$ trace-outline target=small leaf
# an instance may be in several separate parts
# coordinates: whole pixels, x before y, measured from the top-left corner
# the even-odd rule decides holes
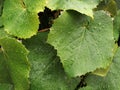
[[[74,90],[75,88],[78,84],[80,79],[78,78],[71,78],[67,77],[65,73],[59,60],[59,57],[56,56],[56,50],[54,50],[54,49],[51,45],[47,44],[40,38],[39,37],[43,36],[44,39],[46,36],[46,34],[42,33],[40,33],[36,36],[32,37],[32,38],[25,41],[24,42],[24,43],[29,50],[30,51],[29,55],[29,59],[31,63],[31,71],[30,75],[31,85],[31,90]]]
[[[2,62],[1,65],[2,63],[2,67],[0,64],[1,71],[0,69],[1,73],[0,71],[0,77],[4,77],[3,79],[5,80],[6,77],[6,80],[11,80],[10,83],[11,81],[14,86],[14,89],[17,90],[28,90],[29,88],[29,79],[28,81],[29,73],[30,69],[27,57],[28,53],[28,52],[22,44],[18,41],[12,38],[6,37],[3,38],[0,38],[0,44],[2,48],[1,49],[2,53],[0,54],[3,54],[1,58],[0,56],[0,62]],[[9,74],[9,78],[8,76]],[[4,67],[6,68],[3,68]]]
[[[112,62],[111,61],[110,65],[105,68],[101,68],[97,69],[93,72],[91,73],[101,76],[106,76],[110,68]],[[116,44],[118,43],[114,44],[113,55],[114,53],[113,57],[115,55],[118,48],[118,44]]]
[[[37,13],[35,13],[28,11],[26,7],[22,1],[23,0],[7,0],[7,1],[5,0],[4,4],[3,15],[2,15],[5,28],[5,32],[6,31],[11,35],[18,36],[16,37],[23,38],[29,38],[37,33],[38,28],[39,26],[39,22],[38,18]]]
[[[75,10],[83,14],[85,14],[89,16],[93,17],[93,11],[92,11],[95,7],[96,9],[96,7],[99,3],[101,1],[97,0],[53,0],[55,1],[51,0],[47,0],[47,5],[46,6],[53,10],[59,9],[68,10]]]
[[[78,76],[80,76],[88,72],[90,72],[95,70],[98,68],[106,68],[111,62],[113,55],[114,42],[113,33],[113,24],[111,19],[106,13],[102,11],[98,11],[94,13],[94,20],[84,15],[82,15],[76,12],[70,11],[69,11],[62,13],[62,14],[55,22],[52,27],[50,32],[48,36],[48,43],[49,43],[55,47],[56,50],[57,48],[57,53],[60,58],[62,63],[65,70],[68,75],[73,77]]]

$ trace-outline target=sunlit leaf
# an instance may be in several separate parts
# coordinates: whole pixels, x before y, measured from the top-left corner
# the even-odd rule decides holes
[[[36,34],[39,26],[39,22],[38,18],[37,13],[35,13],[28,11],[27,7],[25,6],[23,1],[21,0],[5,0],[4,4],[3,15],[2,15],[5,28],[5,32],[6,31],[11,35],[18,36],[16,37],[23,38],[28,38]]]
[[[91,11],[95,8],[97,8],[95,7],[99,4],[100,0],[53,0],[55,1],[51,0],[47,0],[47,7],[48,7],[53,10],[57,9],[68,10],[75,10],[79,12],[87,15],[93,17],[93,11]]]

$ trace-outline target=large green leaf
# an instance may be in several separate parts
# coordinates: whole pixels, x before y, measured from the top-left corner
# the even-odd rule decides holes
[[[29,86],[29,79],[28,81],[29,73],[29,64],[27,58],[28,52],[25,48],[20,42],[21,41],[18,41],[14,39],[6,37],[2,38],[0,38],[0,44],[2,48],[1,49],[2,53],[0,53],[1,54],[3,54],[0,58],[0,62],[2,62],[0,66],[1,70],[0,68],[0,76],[2,79],[0,80],[4,82],[5,79],[10,81],[14,86],[14,89],[17,90],[28,90]],[[4,58],[3,56],[4,55]],[[2,78],[3,77],[5,78]]]
[[[62,14],[55,22],[52,27],[50,32],[48,36],[48,43],[52,44],[57,50],[58,56],[60,56],[61,61],[66,72],[69,76],[79,76],[88,72],[94,71],[95,69],[100,68],[106,68],[110,63],[113,56],[114,39],[113,36],[113,24],[111,19],[106,13],[102,11],[98,11],[94,13],[94,20],[92,20],[86,16],[84,15],[82,15],[76,12],[70,11],[69,11],[62,13]]]
[[[9,34],[22,38],[28,38],[32,36],[37,33],[38,28],[39,24],[39,22],[38,18],[37,13],[35,13],[28,11],[27,7],[25,5],[22,0],[5,0],[4,4],[3,15],[3,19],[5,20],[3,20],[5,28],[5,32],[6,30]]]
[[[106,77],[101,77],[93,75],[89,75],[87,78],[86,83],[87,81],[87,89],[86,87],[83,89],[79,89],[82,90],[120,90],[120,48],[119,48],[113,60],[113,62],[109,71]],[[88,87],[91,87],[91,89],[88,89]]]
[[[28,40],[24,41],[25,45],[26,45],[30,52],[29,57],[29,59],[31,63],[31,71],[30,75],[31,85],[31,90],[74,90],[78,83],[80,79],[68,78],[65,74],[61,64],[58,57],[56,55],[56,50],[54,50],[54,48],[50,45],[45,43],[43,39],[41,38],[46,38],[46,34],[42,33],[39,33],[38,35]],[[39,37],[43,36],[44,37],[40,38]]]
[[[71,10],[75,10],[79,12],[87,15],[93,17],[93,13],[92,9],[97,8],[95,7],[99,4],[100,0],[53,0],[55,1],[51,0],[47,0],[47,5],[45,6],[49,7],[49,8],[54,10],[55,9]]]

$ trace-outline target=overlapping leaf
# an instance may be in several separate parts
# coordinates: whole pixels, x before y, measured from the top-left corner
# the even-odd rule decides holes
[[[1,82],[6,83],[8,83],[8,81],[14,85],[14,89],[17,90],[28,90],[29,86],[29,80],[28,82],[29,72],[29,65],[27,60],[27,56],[28,52],[22,44],[18,41],[14,39],[7,37],[3,37],[1,38],[0,39],[0,44],[2,48],[0,48],[0,53],[1,51],[0,56],[1,56],[0,59],[1,64],[0,67],[0,84]]]
[[[115,0],[104,0],[97,6],[96,10],[104,10],[108,12],[110,12],[108,13],[112,16],[115,16],[117,13],[117,8]]]
[[[107,75],[106,77],[101,77],[93,75],[88,76],[86,81],[88,86],[82,89],[82,88],[79,90],[120,90],[120,81],[119,83],[120,79],[120,74],[119,76],[120,70],[120,48],[119,48],[113,60],[110,70]]]
[[[26,7],[29,11],[39,13],[37,12],[43,11],[46,3],[46,0],[23,0]]]
[[[118,10],[116,17],[115,15],[113,26],[114,24],[114,34],[113,32],[114,36],[115,41],[118,41],[120,30],[120,10]]]
[[[54,10],[55,9],[71,10],[75,10],[79,12],[87,15],[93,17],[93,12],[91,11],[95,8],[97,8],[95,7],[99,4],[100,0],[53,0],[55,1],[51,0],[47,0],[47,7],[49,7],[49,8]]]
[[[50,45],[45,43],[44,41],[46,37],[47,33],[46,34],[42,33],[39,33],[38,35],[28,40],[24,41],[24,43],[30,51],[29,58],[29,59],[31,63],[31,71],[30,75],[31,85],[31,90],[74,90],[77,85],[79,81],[79,78],[78,80],[76,79],[71,79],[66,76],[62,67],[61,62],[60,64],[59,59],[56,55],[56,50],[54,50],[54,48]],[[41,39],[44,38],[43,40]]]
[[[36,34],[37,30],[38,30],[39,22],[38,18],[37,13],[35,13],[28,11],[28,10],[23,1],[21,0],[6,0],[4,3],[3,15],[5,30],[6,31],[10,34],[21,38],[28,38]],[[30,4],[32,8],[32,6],[30,3],[29,6]],[[33,5],[34,7],[34,4]]]
[[[94,71],[97,68],[106,68],[110,63],[113,56],[113,49],[114,45],[113,34],[113,26],[112,21],[110,17],[106,15],[106,13],[102,11],[98,11],[94,13],[94,20],[92,20],[86,16],[84,15],[82,15],[76,12],[70,11],[66,11],[68,12],[64,12],[55,22],[52,28],[51,29],[50,33],[48,36],[48,42],[54,46],[57,51],[58,55],[60,58],[64,68],[66,72],[69,76],[79,76],[84,74],[88,72]]]

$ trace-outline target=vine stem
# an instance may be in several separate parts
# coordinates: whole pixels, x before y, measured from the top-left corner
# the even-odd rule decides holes
[[[39,30],[39,32],[45,32],[51,30],[48,28],[43,29]]]

